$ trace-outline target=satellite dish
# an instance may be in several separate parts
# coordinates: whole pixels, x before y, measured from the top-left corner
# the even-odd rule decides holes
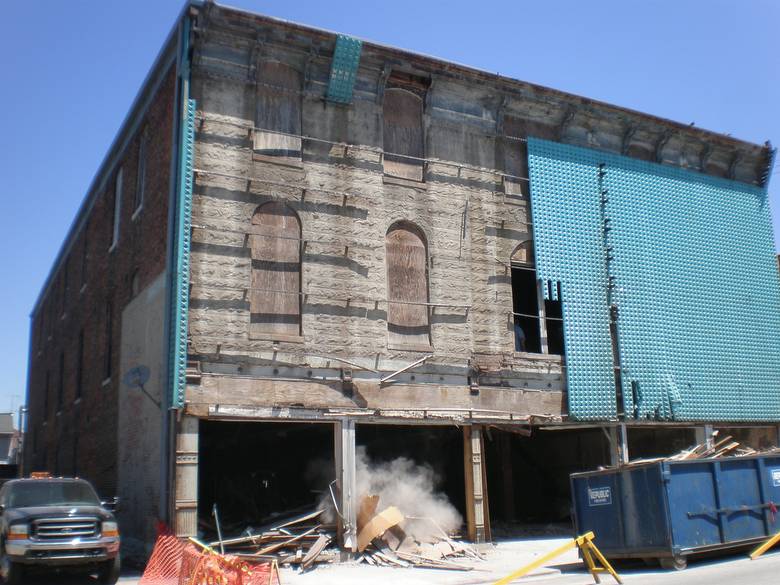
[[[126,372],[123,378],[123,383],[130,388],[142,388],[150,378],[150,371],[148,367],[144,365],[140,365],[132,368]]]
[[[144,365],[138,365],[126,372],[122,379],[124,384],[132,389],[133,388],[138,388],[159,408],[161,408],[161,403],[144,388],[144,384],[150,379],[150,371],[148,367]]]

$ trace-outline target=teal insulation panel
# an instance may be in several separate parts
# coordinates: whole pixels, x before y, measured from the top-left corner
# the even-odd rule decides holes
[[[611,344],[609,304],[618,306],[617,330],[625,413],[628,418],[691,421],[780,421],[780,283],[774,251],[770,213],[765,189],[684,169],[637,160],[605,152],[530,138],[528,148],[533,223],[538,277],[546,282],[560,282],[563,306],[569,409],[572,418],[583,420],[613,419],[618,416]],[[545,292],[548,298],[557,287],[548,285]]]
[[[362,41],[343,35],[338,35],[336,42],[331,68],[327,93],[327,100],[334,102],[347,104],[351,102],[362,49]]]
[[[169,357],[172,382],[172,392],[171,403],[174,408],[183,408],[186,385],[187,343],[189,297],[192,199],[194,178],[193,174],[196,101],[189,98],[185,103],[185,109],[181,132],[181,143],[178,193],[175,223],[175,244],[176,254],[173,275],[173,289],[171,341],[170,348],[171,353]]]

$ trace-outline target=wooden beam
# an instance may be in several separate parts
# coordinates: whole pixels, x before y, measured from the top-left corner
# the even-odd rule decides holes
[[[487,483],[484,465],[484,441],[482,435],[482,427],[479,425],[463,426],[464,448],[464,460],[467,528],[469,539],[477,544],[489,541],[490,533],[486,491]]]

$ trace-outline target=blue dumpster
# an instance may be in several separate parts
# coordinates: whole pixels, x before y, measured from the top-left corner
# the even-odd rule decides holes
[[[654,462],[625,468],[572,474],[570,478],[572,491],[575,528],[578,535],[593,530],[599,548],[607,558],[657,558],[664,567],[684,568],[687,556],[700,552],[737,547],[757,543],[780,531],[780,455]]]

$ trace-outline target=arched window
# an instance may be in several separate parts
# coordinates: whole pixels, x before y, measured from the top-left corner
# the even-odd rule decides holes
[[[561,300],[547,300],[542,302],[534,261],[534,253],[533,242],[529,240],[518,245],[511,257],[513,312],[514,338],[515,352],[564,354]]]
[[[423,181],[423,163],[424,151],[423,118],[423,100],[421,96],[406,89],[394,87],[385,89],[383,111],[383,123],[384,174],[411,180]]]
[[[413,225],[402,223],[393,225],[386,234],[386,249],[388,304],[388,340],[391,347],[424,349],[430,347],[430,328],[428,295],[427,245],[422,232]]]
[[[301,331],[301,262],[300,253],[301,223],[296,213],[282,202],[269,202],[257,208],[252,218],[250,233],[251,256],[252,260],[250,302],[250,337],[271,337],[282,340],[286,336],[299,336]]]
[[[301,161],[301,92],[302,84],[300,74],[292,68],[277,62],[268,61],[259,63],[257,70],[256,129],[254,136],[254,149],[256,154],[265,157],[273,157],[278,161]]]

